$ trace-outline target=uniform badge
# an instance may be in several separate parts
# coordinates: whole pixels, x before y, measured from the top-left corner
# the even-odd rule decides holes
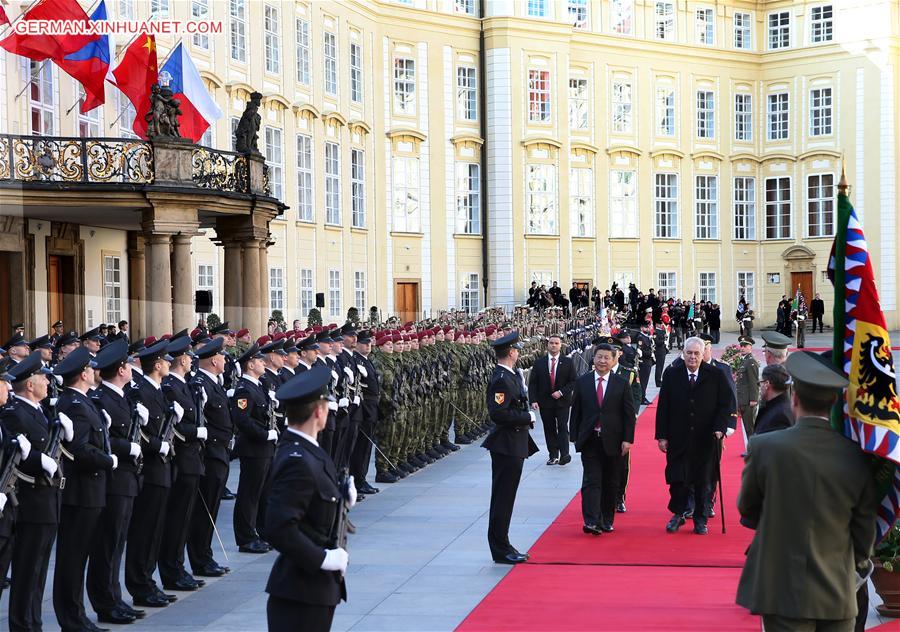
[[[495,392],[495,400],[496,404],[501,405],[505,402],[505,393],[501,392],[497,392],[496,394]]]
[[[236,401],[236,403],[237,407],[242,410],[246,410],[248,405],[248,400],[245,398],[241,398]]]

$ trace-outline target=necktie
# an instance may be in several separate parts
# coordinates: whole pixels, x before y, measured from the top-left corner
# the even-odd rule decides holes
[[[689,373],[689,378],[690,386],[693,387],[695,383],[696,377],[696,375],[692,373],[690,375]]]
[[[556,363],[556,359],[554,356],[551,360],[550,380],[551,384],[551,391],[555,393],[555,381]]]
[[[597,396],[598,408],[602,408],[603,400],[604,396],[603,391],[603,378],[599,378],[597,382]],[[602,428],[602,422],[599,416],[595,424],[594,429],[595,431],[600,432]]]

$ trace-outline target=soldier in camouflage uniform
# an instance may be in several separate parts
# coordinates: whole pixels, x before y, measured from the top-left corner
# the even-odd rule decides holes
[[[406,476],[406,472],[392,467],[396,462],[391,458],[390,464],[381,453],[389,454],[394,450],[396,429],[395,418],[399,403],[397,399],[396,358],[393,352],[393,336],[389,334],[384,334],[376,340],[377,350],[371,354],[372,361],[381,379],[381,388],[378,406],[379,412],[379,423],[376,428],[377,441],[381,452],[376,451],[375,461],[376,469],[376,483],[393,483]]]

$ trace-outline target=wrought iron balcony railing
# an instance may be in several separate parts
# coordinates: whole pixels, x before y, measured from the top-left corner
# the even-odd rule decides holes
[[[201,188],[241,193],[250,193],[250,178],[248,160],[247,156],[239,153],[214,149],[202,146],[196,146],[192,154],[192,179],[195,185]]]

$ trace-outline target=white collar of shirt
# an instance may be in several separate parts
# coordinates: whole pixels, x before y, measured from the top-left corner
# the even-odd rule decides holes
[[[557,368],[559,364],[562,356],[559,354],[555,356],[548,354],[548,366],[553,366],[553,362],[555,359],[556,363]]]
[[[604,382],[608,382],[609,377],[610,373],[605,374],[607,375],[600,376],[600,374],[596,372],[596,369],[594,372],[594,377],[595,385],[596,385],[598,381],[602,380]]]
[[[135,366],[135,364],[131,364],[132,370],[132,372],[136,373],[141,376],[145,375],[144,374],[142,370],[141,370],[139,366]]]
[[[175,378],[182,382],[182,383],[186,383],[186,382],[185,378],[176,372],[173,371],[169,373],[170,376]]]
[[[249,375],[246,374],[242,375],[242,379],[244,379],[256,385],[256,386],[260,386],[260,384],[259,380],[254,377],[253,377]]]
[[[121,397],[125,396],[123,390],[114,384],[105,380],[103,380],[101,385],[105,386],[117,394]]]
[[[516,375],[518,375],[517,374],[516,370],[507,366],[502,364],[498,364],[498,366],[502,367],[508,371]]]
[[[36,409],[40,410],[41,408],[39,403],[32,402],[32,401],[20,396],[14,393],[14,397],[26,403]]]
[[[80,389],[70,386],[69,387],[65,387],[67,388],[74,391],[78,393],[86,396],[87,395],[87,391],[83,391]]]
[[[333,361],[336,361],[337,358],[335,354],[330,354],[326,356]]]
[[[216,375],[200,367],[199,371],[200,371],[207,375],[213,382],[218,383],[219,383],[219,376]]]
[[[689,369],[686,368],[688,375],[689,381],[692,374],[696,380],[699,376],[698,377],[699,371],[699,367],[697,371],[692,373]]]
[[[287,430],[296,434],[310,442],[318,447],[319,445],[316,439],[309,435],[305,433],[294,428],[288,427]]]
[[[161,389],[161,385],[156,382],[155,380],[150,377],[146,375],[143,375],[144,379],[148,382],[155,388],[159,391]]]
[[[307,369],[311,369],[312,367],[312,365],[308,364],[308,363],[301,359],[299,364],[301,364],[307,368]]]
[[[266,371],[272,373],[273,375],[277,375],[277,371],[269,367],[266,367]]]
[[[617,363],[611,367],[609,372],[610,374],[614,374],[618,368],[619,366],[619,364]]]

